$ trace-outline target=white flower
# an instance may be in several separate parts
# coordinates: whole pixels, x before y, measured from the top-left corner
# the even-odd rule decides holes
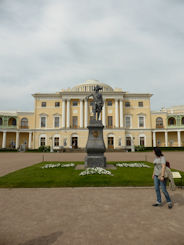
[[[54,168],[63,167],[61,168],[68,167],[73,167],[76,165],[73,163],[67,163],[69,164],[62,163],[59,163],[55,164],[47,164],[41,167],[43,169],[47,168],[45,169],[50,168]]]
[[[79,174],[81,176],[87,175],[100,174],[101,176],[101,174],[105,175],[109,175],[113,176],[113,174],[111,172],[100,167],[96,167],[94,168],[88,168],[84,171]]]
[[[119,167],[130,167],[135,168],[133,167],[138,168],[142,167],[149,168],[151,167],[147,165],[142,163],[117,163],[116,166]]]

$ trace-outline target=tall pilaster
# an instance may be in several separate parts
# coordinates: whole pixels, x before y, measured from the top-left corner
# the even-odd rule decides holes
[[[67,128],[71,127],[70,126],[70,99],[68,99],[67,102]]]
[[[165,145],[167,148],[168,144],[168,133],[169,132],[165,131]]]
[[[116,98],[115,103],[115,127],[118,128],[119,126],[119,116],[118,105],[118,101]]]
[[[83,99],[81,99],[80,102],[80,127],[83,128],[83,112],[84,114],[83,107]]]
[[[5,132],[4,130],[3,135],[2,148],[6,148],[6,130]]]
[[[65,128],[65,100],[62,100],[62,127]]]
[[[104,100],[104,105],[102,111],[102,122],[105,127],[106,125],[106,100]]]
[[[153,147],[156,147],[156,132],[153,132]]]
[[[16,133],[16,149],[20,148],[19,147],[19,134],[21,133],[17,132]]]
[[[177,131],[178,143],[178,147],[181,147],[181,131]]]
[[[88,102],[86,98],[85,100],[85,127],[87,127],[88,123]]]
[[[28,148],[31,149],[32,136],[32,132],[29,132],[29,139]]]
[[[120,100],[120,126],[122,129],[123,125],[123,102],[124,101]]]

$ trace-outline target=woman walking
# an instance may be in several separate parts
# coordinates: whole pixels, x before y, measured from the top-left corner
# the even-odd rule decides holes
[[[164,156],[161,151],[158,147],[154,147],[154,150],[153,148],[156,157],[153,163],[154,163],[154,169],[152,177],[154,179],[154,183],[157,200],[157,202],[151,206],[161,206],[162,204],[161,197],[160,188],[161,186],[162,191],[164,194],[169,208],[171,209],[173,205],[172,204],[171,200],[166,188],[166,178],[164,178],[165,174],[166,165],[166,161]]]

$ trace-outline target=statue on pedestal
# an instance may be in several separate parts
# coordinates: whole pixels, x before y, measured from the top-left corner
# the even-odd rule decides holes
[[[86,98],[93,97],[93,103],[92,107],[93,115],[93,120],[90,120],[90,122],[88,126],[89,132],[88,139],[86,147],[87,156],[85,158],[85,167],[106,167],[106,157],[104,157],[104,153],[106,150],[103,138],[103,129],[104,127],[101,120],[99,120],[100,114],[102,110],[104,103],[102,96],[103,95],[98,92],[103,89],[98,84],[94,89],[95,92],[87,96]]]
[[[94,119],[95,120],[99,120],[99,117],[103,107],[104,103],[103,99],[102,94],[99,93],[99,90],[102,90],[102,86],[101,88],[99,85],[95,86],[94,90],[95,92],[85,97],[88,99],[89,97],[93,97],[94,101],[93,102],[92,108]],[[97,114],[97,118],[96,116]]]

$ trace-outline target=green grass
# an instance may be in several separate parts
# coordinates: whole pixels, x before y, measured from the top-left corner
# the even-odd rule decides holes
[[[123,186],[153,186],[152,174],[153,172],[153,164],[146,162],[142,162],[152,167],[150,168],[127,168],[117,167],[117,170],[110,170],[114,176],[101,175],[83,176],[79,176],[79,173],[84,170],[76,170],[72,167],[66,168],[41,169],[40,167],[51,162],[43,162],[34,165],[14,172],[0,178],[0,188],[31,188],[35,187],[39,188],[48,187],[96,187]],[[82,162],[77,162],[74,164],[82,164]],[[183,176],[184,178],[184,173],[180,172]],[[113,164],[116,162],[108,162]],[[179,180],[176,184],[180,184]],[[57,163],[56,161],[51,163]]]

